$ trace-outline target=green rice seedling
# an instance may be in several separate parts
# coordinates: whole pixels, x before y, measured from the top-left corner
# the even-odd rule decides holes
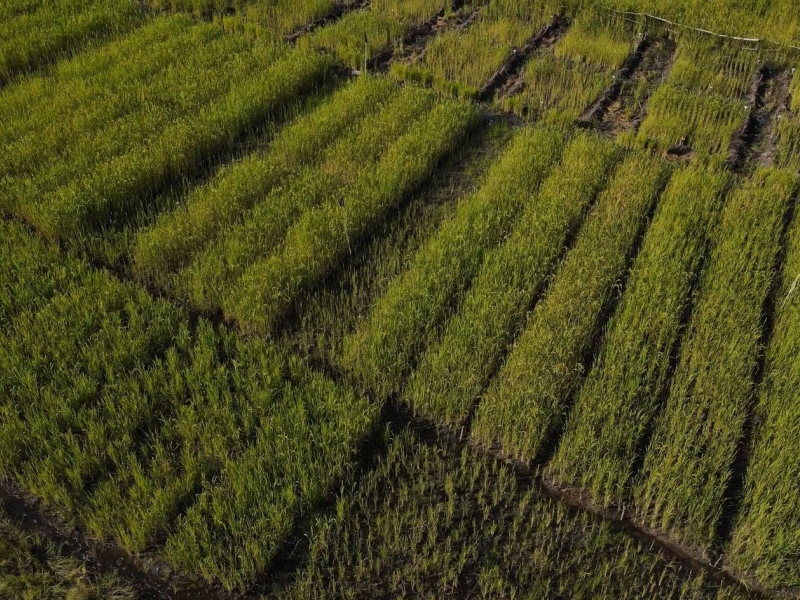
[[[8,515],[0,509],[0,594],[6,598],[22,599],[53,600],[79,599],[84,600],[134,600],[137,596],[136,591],[116,575],[91,573],[86,564],[77,558],[68,555],[68,549],[50,541],[40,534],[24,530]]]
[[[10,328],[14,319],[18,314],[36,309],[60,291],[64,290],[70,283],[86,275],[86,268],[78,261],[65,257],[59,253],[58,248],[33,237],[20,225],[7,220],[0,220],[0,292],[0,329]]]
[[[50,445],[68,427],[74,412],[95,400],[101,383],[112,381],[126,371],[144,367],[154,356],[168,347],[177,326],[177,314],[164,302],[155,302],[144,293],[110,278],[105,272],[92,272],[49,301],[41,310],[22,313],[15,318],[3,344],[0,371],[0,388],[4,401],[0,418],[0,470],[6,476],[19,475],[27,485],[46,499],[51,499],[50,492],[57,493],[46,481],[51,474],[33,466],[40,457],[47,457]]]
[[[146,84],[131,85],[137,90],[128,90],[128,106],[119,118],[113,118],[99,131],[77,132],[62,123],[50,137],[47,131],[26,138],[21,146],[13,145],[9,149],[15,156],[16,170],[23,173],[4,181],[3,188],[11,184],[8,197],[3,200],[11,205],[10,210],[30,219],[38,210],[38,206],[57,193],[59,186],[68,185],[103,164],[108,164],[135,146],[144,146],[172,122],[200,110],[203,106],[225,94],[234,82],[246,79],[254,61],[246,42],[215,34],[212,27],[203,27],[204,32],[213,35],[193,35],[187,48],[196,48],[193,57]],[[198,68],[214,70],[221,67],[225,75],[195,79],[190,84],[183,81],[197,73]],[[258,57],[264,68],[274,60],[272,52],[267,52]],[[119,92],[108,102],[121,106],[126,103],[125,94]],[[69,114],[63,119],[69,122]]]
[[[36,115],[38,127],[25,136],[6,146],[7,153],[3,160],[3,172],[12,175],[35,174],[55,165],[74,176],[66,167],[71,163],[88,163],[87,153],[94,151],[98,160],[113,156],[114,144],[123,146],[136,139],[146,139],[148,133],[157,130],[182,113],[195,110],[210,98],[222,93],[231,84],[233,59],[249,49],[247,42],[226,37],[213,27],[205,26],[194,27],[187,24],[173,31],[171,39],[163,43],[152,43],[145,56],[141,51],[127,70],[136,73],[136,77],[89,74],[82,82],[82,89],[92,91],[81,101],[89,103],[63,107],[58,114],[45,109],[50,121],[44,122]],[[189,79],[201,69],[225,69],[217,77],[195,82]],[[62,85],[69,90],[70,83],[55,76],[42,78],[61,92]],[[140,113],[158,118],[150,128]],[[127,122],[140,129],[124,129]]]
[[[374,598],[377,590],[390,590],[393,598],[523,598],[628,599],[653,598],[714,599],[724,586],[704,578],[606,523],[574,511],[518,482],[509,467],[466,449],[459,450],[442,444],[428,444],[407,432],[387,440],[387,456],[355,485],[343,490],[325,518],[318,519],[308,557],[293,588],[280,594],[284,597],[308,599],[339,597],[358,599]],[[746,598],[734,590],[730,598]]]
[[[298,40],[298,47],[325,51],[332,54],[339,62],[352,69],[364,69],[371,59],[390,50],[401,41],[407,30],[409,21],[399,20],[390,13],[374,10],[366,9],[351,12],[333,24],[319,29]]]
[[[184,17],[154,19],[147,25],[116,41],[82,53],[68,61],[62,61],[53,66],[48,75],[27,77],[0,91],[0,105],[7,118],[0,122],[0,145],[6,146],[26,135],[36,134],[59,120],[55,116],[71,111],[81,119],[74,123],[76,128],[83,130],[105,124],[109,107],[95,105],[101,103],[103,98],[119,93],[133,83],[149,77],[154,73],[160,72],[169,61],[164,53],[169,53],[193,32],[204,32],[205,28],[193,28],[191,20]],[[7,155],[0,156],[0,163],[6,173],[6,161],[16,157]],[[156,60],[144,60],[144,53]]]
[[[551,121],[572,122],[593,104],[614,81],[614,76],[634,49],[635,35],[624,23],[616,20],[602,19],[598,13],[588,10],[579,16],[567,33],[553,48],[539,53],[527,62],[522,77],[524,87],[521,93],[503,99],[499,102],[504,108],[534,119],[545,118]]]
[[[755,408],[754,442],[745,479],[743,502],[727,553],[731,565],[738,571],[753,575],[758,582],[771,589],[783,588],[796,589],[800,586],[800,566],[795,558],[800,551],[800,527],[796,518],[800,511],[800,498],[796,492],[800,461],[797,442],[800,437],[800,406],[797,401],[797,391],[800,387],[800,343],[797,333],[800,322],[800,218],[795,214],[788,237],[781,277],[776,296],[773,332],[766,348],[763,377]]]
[[[420,352],[447,315],[448,310],[458,303],[479,269],[486,252],[498,244],[510,230],[515,219],[535,194],[552,166],[558,159],[564,145],[563,131],[546,129],[525,129],[516,136],[476,193],[459,203],[456,213],[418,252],[408,270],[394,281],[383,296],[376,300],[368,320],[344,342],[342,365],[360,384],[380,399],[398,390]]]
[[[789,110],[780,113],[774,126],[774,133],[776,153],[775,160],[775,165],[780,168],[787,168],[800,172],[800,69],[795,69],[789,88],[790,100]]]
[[[59,190],[57,195],[44,204],[34,220],[47,235],[72,241],[83,233],[104,229],[141,210],[147,205],[151,196],[177,177],[190,175],[200,167],[204,160],[231,149],[236,139],[270,118],[278,116],[297,95],[314,88],[332,67],[331,61],[317,55],[300,52],[292,52],[223,97],[207,106],[195,116],[167,128],[148,147],[139,147],[105,164],[87,176]]]
[[[632,154],[620,165],[609,185],[601,195],[579,234],[574,248],[570,250],[555,276],[545,296],[533,311],[523,332],[511,350],[511,354],[478,407],[471,434],[474,439],[487,446],[499,444],[504,454],[528,462],[533,461],[542,454],[549,439],[562,423],[570,401],[579,388],[587,368],[586,360],[602,324],[603,316],[617,297],[633,247],[662,188],[668,173],[663,162],[644,155]]]
[[[65,55],[95,42],[126,33],[146,22],[142,12],[135,3],[112,0],[61,0],[40,3],[35,10],[10,15],[4,12],[4,20],[0,25],[0,86],[7,83],[18,74],[41,67]]]
[[[285,390],[281,404],[259,430],[255,444],[236,460],[227,461],[217,485],[206,487],[195,503],[177,525],[176,532],[167,539],[166,554],[173,562],[210,580],[219,580],[226,589],[244,589],[268,565],[296,520],[318,503],[329,488],[348,472],[355,448],[371,427],[378,411],[377,406],[319,375],[308,373],[297,388]]]
[[[265,333],[270,332],[278,320],[285,315],[299,295],[321,279],[351,252],[352,245],[357,244],[378,223],[422,184],[445,157],[450,154],[477,122],[479,112],[472,104],[455,101],[442,101],[424,118],[412,125],[408,132],[395,142],[374,169],[364,172],[344,194],[341,198],[306,212],[288,232],[283,244],[271,257],[256,263],[248,269],[222,304],[225,315],[235,319],[244,330]]]
[[[684,328],[683,320],[691,304],[691,293],[700,272],[729,176],[724,171],[700,166],[680,170],[673,175],[633,265],[626,291],[609,324],[598,356],[577,398],[551,466],[552,476],[566,484],[580,486],[588,490],[597,502],[607,505],[623,501],[626,496],[626,486],[637,459],[638,447],[657,412],[659,403],[668,383],[670,359]]]
[[[654,94],[648,106],[648,115],[643,122],[638,135],[639,142],[665,151],[675,145],[687,144],[701,157],[726,157],[732,137],[745,121],[749,110],[747,95],[756,72],[758,57],[756,53],[725,44],[716,44],[700,38],[687,37],[680,40],[675,63],[666,82]]]
[[[552,170],[537,194],[530,198],[505,241],[487,254],[482,265],[457,314],[446,324],[441,340],[427,348],[409,382],[405,397],[415,410],[434,421],[442,421],[451,426],[461,425],[502,359],[504,350],[513,339],[531,305],[544,288],[548,277],[554,269],[568,236],[577,229],[584,213],[604,184],[619,154],[613,143],[593,134],[580,134],[566,147],[560,163]]]
[[[317,206],[339,200],[348,186],[353,184],[360,174],[374,166],[391,145],[415,122],[423,118],[434,104],[435,94],[408,85],[397,97],[388,99],[386,103],[331,147],[317,166],[304,169],[296,179],[273,191],[238,223],[222,234],[221,240],[199,255],[196,260],[177,276],[177,286],[190,301],[193,306],[202,310],[218,309],[226,292],[250,265],[267,256],[278,246],[289,227],[307,211]]]
[[[188,263],[201,250],[216,239],[225,228],[281,184],[306,166],[315,165],[329,146],[355,123],[378,108],[393,92],[394,86],[385,78],[364,77],[342,88],[328,101],[307,115],[299,118],[279,132],[266,153],[256,153],[221,170],[209,184],[194,189],[182,204],[172,211],[162,214],[153,225],[137,234],[133,254],[134,270],[141,279],[167,287],[170,275]]]
[[[424,22],[431,18],[440,10],[448,10],[451,4],[445,0],[376,0],[370,4],[372,9],[384,13],[392,15],[399,19],[407,19],[416,22]]]
[[[648,516],[651,524],[687,543],[707,548],[715,541],[725,504],[725,490],[732,476],[732,467],[752,405],[753,377],[760,351],[759,342],[762,331],[762,309],[767,298],[775,260],[780,248],[782,226],[789,202],[799,183],[796,175],[776,170],[759,170],[729,197],[725,205],[696,303],[666,404],[647,452],[635,496],[637,508]]]

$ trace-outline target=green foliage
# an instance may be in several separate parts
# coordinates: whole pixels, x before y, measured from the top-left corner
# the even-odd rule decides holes
[[[638,446],[653,418],[668,381],[670,358],[684,328],[683,319],[692,302],[691,293],[700,271],[728,179],[727,172],[701,167],[693,167],[676,172],[662,198],[652,224],[643,241],[643,246],[633,265],[626,291],[610,323],[597,359],[578,397],[552,465],[552,474],[564,483],[578,484],[589,490],[596,501],[605,505],[625,500],[627,482],[637,458]]]
[[[702,38],[687,37],[680,40],[676,60],[667,80],[654,94],[648,106],[648,113],[637,136],[641,144],[663,150],[679,144],[689,144],[700,157],[726,157],[734,134],[743,124],[750,109],[747,96],[757,68],[758,53],[721,43],[717,44]]]
[[[238,223],[225,231],[219,243],[212,245],[178,276],[176,286],[180,294],[186,296],[193,306],[205,310],[219,309],[227,291],[252,264],[268,256],[280,243],[287,230],[308,211],[318,206],[338,201],[363,173],[374,167],[393,143],[406,132],[411,125],[424,117],[434,104],[435,95],[431,92],[408,86],[396,96],[387,98],[383,104],[374,104],[373,114],[367,116],[327,150],[318,165],[304,169],[296,177],[271,193]]]
[[[521,93],[502,99],[501,104],[505,109],[537,119],[542,118],[556,122],[563,121],[567,123],[577,118],[612,85],[616,73],[633,50],[635,37],[622,20],[604,20],[594,11],[588,10],[581,14],[565,35],[552,49],[537,53],[526,64],[522,77],[524,87]]]
[[[135,591],[112,575],[96,576],[88,572],[86,566],[77,559],[65,555],[66,551],[39,535],[26,533],[4,513],[0,510],[0,596],[13,600],[134,600],[137,596]]]
[[[408,21],[398,19],[390,13],[373,10],[360,10],[351,12],[336,22],[302,37],[298,42],[299,47],[326,51],[330,53],[339,61],[351,69],[364,69],[365,62],[384,52],[391,50],[404,36],[408,26]]]
[[[718,587],[606,524],[571,510],[519,483],[510,469],[486,457],[440,445],[429,445],[407,433],[391,440],[387,457],[352,490],[343,490],[327,519],[319,521],[307,564],[289,598],[304,598],[505,598],[678,599],[715,598]]]
[[[538,193],[529,199],[506,239],[487,255],[457,314],[447,323],[441,340],[427,349],[410,381],[406,397],[415,410],[434,420],[456,426],[462,423],[496,369],[505,349],[513,339],[531,305],[544,288],[548,277],[554,269],[568,236],[577,229],[587,208],[605,184],[607,176],[619,154],[613,143],[591,134],[579,134],[565,149],[560,163],[547,177]]]
[[[620,165],[607,188],[601,195],[579,234],[574,248],[570,250],[541,302],[535,308],[526,327],[514,346],[507,361],[478,407],[472,431],[473,438],[488,446],[498,443],[504,454],[525,461],[536,460],[553,433],[562,423],[570,402],[584,378],[587,356],[602,324],[603,315],[619,294],[619,282],[623,279],[633,247],[665,181],[667,172],[663,163],[646,156],[633,154]],[[582,177],[573,171],[573,178]]]
[[[453,151],[477,121],[478,112],[472,104],[454,101],[442,101],[424,118],[411,126],[407,133],[398,139],[374,168],[361,174],[339,200],[326,203],[306,212],[296,224],[290,228],[282,245],[271,257],[256,263],[248,269],[223,303],[223,309],[226,315],[235,319],[244,330],[265,333],[271,331],[278,319],[284,316],[301,293],[319,281],[350,253],[353,244],[357,244],[379,222],[431,176],[440,161]]]
[[[800,439],[800,405],[797,401],[797,391],[800,387],[800,339],[797,334],[800,326],[800,220],[796,214],[787,241],[786,254],[775,304],[774,329],[766,349],[763,382],[758,394],[753,447],[746,476],[743,504],[729,550],[730,561],[740,571],[753,573],[762,584],[775,588],[799,588],[800,584],[800,566],[796,558],[800,553],[800,528],[797,517],[800,512],[800,497],[796,492],[800,466],[800,453],[797,446]]]
[[[271,192],[307,166],[316,165],[332,143],[339,139],[349,127],[378,108],[393,92],[394,86],[384,78],[364,77],[343,88],[318,108],[282,129],[265,153],[255,153],[224,168],[206,185],[195,188],[181,205],[174,210],[160,215],[153,225],[137,234],[133,258],[136,274],[144,280],[168,287],[173,272],[185,266],[199,252],[256,204],[263,201]]]
[[[635,498],[638,509],[648,514],[653,525],[669,531],[681,540],[708,548],[715,539],[725,500],[725,490],[732,474],[732,466],[752,404],[753,382],[762,331],[762,310],[769,290],[773,267],[780,245],[783,221],[790,199],[798,187],[798,178],[790,173],[773,170],[763,170],[756,173],[731,195],[725,204],[686,337],[681,346],[680,356],[665,409],[660,418],[646,456]]]
[[[394,281],[384,295],[377,300],[366,323],[345,341],[342,364],[363,386],[381,398],[398,391],[420,352],[451,309],[463,295],[479,269],[485,253],[498,244],[512,227],[514,220],[534,195],[552,166],[558,159],[564,144],[563,131],[547,129],[526,129],[519,132],[498,163],[493,166],[478,192],[459,203],[456,213],[417,254],[408,270]]]
[[[134,2],[121,2],[117,0],[51,0],[27,5],[7,1],[0,4],[4,20],[0,24],[0,87],[21,73],[40,68],[62,56],[69,54],[93,43],[98,44],[112,37],[123,35],[145,22],[142,12]]]

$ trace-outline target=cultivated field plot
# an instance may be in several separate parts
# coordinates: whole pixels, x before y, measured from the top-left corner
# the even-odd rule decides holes
[[[0,440],[0,598],[482,598],[693,599],[800,598],[800,57],[800,18],[792,0],[769,0],[750,10],[738,2],[485,0],[0,0]]]

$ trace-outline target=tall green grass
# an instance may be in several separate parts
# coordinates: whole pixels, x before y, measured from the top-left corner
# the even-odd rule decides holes
[[[363,386],[381,398],[398,391],[420,352],[435,333],[453,306],[457,306],[480,267],[485,253],[501,242],[510,230],[515,219],[535,194],[552,166],[558,159],[564,146],[563,131],[548,129],[526,129],[518,133],[497,164],[492,167],[480,189],[473,195],[459,203],[456,213],[419,251],[407,271],[393,282],[385,294],[377,299],[368,320],[344,342],[342,364]]]
[[[306,212],[324,204],[338,201],[359,176],[375,166],[389,147],[415,123],[424,117],[434,104],[435,95],[431,92],[408,86],[395,97],[389,99],[339,140],[327,151],[317,166],[305,169],[293,180],[276,189],[237,224],[225,231],[221,240],[199,255],[194,262],[178,275],[176,285],[180,295],[185,295],[195,307],[207,310],[218,309],[231,285],[253,264],[266,257],[279,246],[287,230]]]
[[[340,198],[306,212],[296,224],[290,228],[283,243],[272,256],[256,263],[247,270],[222,304],[226,316],[235,319],[245,331],[268,333],[291,307],[299,294],[319,281],[349,255],[353,244],[358,244],[370,230],[430,177],[439,163],[456,148],[477,121],[479,112],[472,104],[454,101],[442,101],[426,117],[412,125],[408,132],[395,142],[374,169],[364,172]]]
[[[519,484],[509,467],[466,449],[459,451],[440,443],[428,444],[407,432],[389,440],[386,456],[352,488],[343,489],[326,519],[320,519],[312,536],[309,554],[295,585],[284,593],[286,598],[372,598],[390,588],[392,597],[415,598],[465,597],[470,598],[548,598],[609,599],[674,598],[695,599],[746,598],[743,594],[697,574],[609,524],[572,511],[564,505]]]
[[[754,443],[749,459],[744,488],[744,498],[728,553],[731,564],[740,571],[753,573],[758,581],[767,587],[797,589],[800,585],[800,566],[795,558],[800,552],[800,526],[796,517],[800,512],[800,496],[796,493],[800,462],[798,443],[800,439],[800,405],[797,401],[797,391],[800,387],[800,340],[797,335],[800,321],[800,220],[796,214],[788,236],[784,263],[776,296],[773,333],[767,344],[762,382],[755,407]]]
[[[377,406],[319,375],[309,373],[304,375],[298,387],[285,389],[279,408],[263,423],[252,446],[237,459],[227,461],[216,485],[206,487],[195,503],[180,520],[174,534],[167,539],[166,554],[173,562],[210,580],[218,580],[228,589],[243,589],[265,570],[298,518],[317,505],[336,481],[348,472],[355,448],[371,427],[378,410]]]
[[[552,464],[552,474],[561,482],[579,485],[588,490],[597,502],[608,504],[622,502],[627,496],[627,484],[641,451],[639,446],[658,411],[660,400],[667,386],[673,352],[684,331],[684,318],[692,304],[691,293],[700,272],[729,176],[723,171],[702,167],[693,167],[678,171],[673,176],[643,242],[643,246],[633,265],[626,291],[609,325],[598,356],[578,396]]]
[[[195,173],[209,157],[231,150],[237,139],[272,118],[280,118],[281,112],[299,95],[314,88],[330,69],[332,64],[320,56],[301,52],[293,52],[236,87],[223,97],[200,110],[198,114],[168,127],[146,147],[133,147],[127,152],[60,190],[33,215],[28,215],[49,236],[71,239],[85,232],[107,228],[147,207],[152,196],[172,180]]]
[[[604,18],[603,13],[587,10],[580,14],[563,38],[551,50],[545,50],[536,54],[527,62],[522,75],[524,87],[521,93],[503,99],[499,102],[504,108],[534,119],[545,118],[551,121],[571,122],[591,106],[614,81],[614,76],[634,49],[635,39],[635,29],[621,19]]]
[[[0,26],[0,86],[4,85],[17,75],[40,68],[64,56],[83,48],[126,33],[143,24],[147,20],[134,2],[120,2],[116,0],[59,0],[38,3],[34,9],[21,11],[3,10],[4,19]]]
[[[455,426],[462,423],[497,367],[505,349],[513,340],[531,305],[544,288],[548,277],[554,269],[568,236],[577,229],[584,213],[604,184],[619,154],[613,143],[593,134],[579,134],[565,149],[560,163],[548,176],[538,193],[529,199],[506,239],[496,248],[488,253],[458,312],[446,325],[440,341],[428,347],[410,381],[405,396],[414,409],[433,420]]]
[[[589,353],[602,325],[603,316],[618,295],[633,248],[668,174],[664,164],[650,157],[634,154],[625,159],[600,197],[579,234],[574,248],[570,250],[551,283],[546,295],[533,311],[523,332],[511,350],[511,354],[478,407],[472,432],[472,437],[487,446],[499,444],[504,454],[528,462],[535,460],[546,450],[545,446],[564,421],[572,399],[584,378]]]
[[[660,418],[647,453],[635,496],[637,508],[649,516],[651,524],[668,531],[678,539],[707,548],[714,542],[725,505],[725,491],[733,475],[732,468],[753,401],[753,379],[760,351],[759,342],[762,331],[762,309],[767,299],[774,263],[780,249],[782,227],[788,204],[798,185],[798,178],[792,174],[775,170],[761,170],[731,194],[723,210],[688,331],[680,355],[665,409]]]
[[[688,36],[680,39],[675,63],[667,80],[653,95],[648,106],[648,113],[638,133],[640,143],[663,150],[679,144],[688,144],[700,157],[726,158],[733,135],[744,123],[750,109],[747,96],[758,65],[759,54],[724,43],[716,43],[705,38]]]
[[[384,78],[364,77],[336,92],[329,100],[307,115],[301,117],[280,131],[265,153],[255,153],[222,169],[211,182],[192,191],[178,208],[160,216],[153,225],[137,234],[133,258],[136,274],[144,280],[168,287],[172,274],[190,262],[195,255],[218,238],[221,233],[245,213],[305,167],[317,164],[329,147],[355,123],[378,108],[393,92],[394,86]]]

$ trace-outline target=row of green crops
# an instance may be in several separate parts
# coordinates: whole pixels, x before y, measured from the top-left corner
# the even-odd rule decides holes
[[[670,374],[670,361],[684,327],[684,319],[691,305],[691,294],[703,263],[729,176],[726,172],[692,166],[674,174],[644,239],[641,250],[633,265],[626,291],[610,322],[598,357],[578,396],[551,467],[553,475],[563,483],[577,484],[590,492],[597,502],[607,504],[622,502],[626,499],[626,485],[641,452],[639,448],[657,411]]]
[[[800,588],[800,563],[796,560],[800,553],[800,525],[796,516],[800,513],[800,497],[796,492],[800,466],[800,453],[797,446],[800,435],[800,405],[797,401],[797,391],[800,387],[800,339],[797,334],[800,324],[800,218],[795,215],[785,251],[786,258],[776,296],[773,333],[766,350],[763,377],[755,408],[754,442],[745,481],[745,498],[729,551],[731,563],[741,571],[754,573],[758,580],[771,587]]]
[[[606,311],[615,304],[636,241],[666,179],[667,171],[661,161],[635,154],[622,163],[590,214],[575,243],[554,277],[546,295],[533,311],[523,332],[511,350],[510,356],[478,407],[472,432],[473,438],[487,446],[499,445],[503,454],[529,462],[538,458],[547,450],[546,445],[563,422],[570,402],[583,380],[593,343],[600,331]]]
[[[556,2],[525,3],[514,0],[494,0],[486,6],[477,8],[480,12],[475,22],[465,29],[460,27],[452,28],[435,37],[427,47],[422,61],[418,64],[393,66],[394,73],[401,78],[430,83],[461,96],[474,97],[495,71],[499,69],[512,52],[520,48],[532,37],[552,20],[553,15],[559,13],[560,7]]]
[[[532,197],[561,153],[564,143],[562,130],[526,129],[518,133],[509,148],[492,168],[478,191],[458,204],[457,211],[419,251],[407,271],[395,280],[383,296],[377,299],[369,317],[344,343],[342,364],[364,387],[380,397],[399,391],[404,378],[410,371],[418,354],[448,315],[448,311],[466,291],[480,266],[485,253],[498,244],[509,231],[515,219]]]
[[[691,147],[699,158],[726,158],[733,135],[744,123],[750,109],[748,95],[759,64],[759,54],[749,49],[700,37],[686,36],[679,40],[676,58],[668,79],[654,93],[648,106],[647,115],[638,133],[639,143],[664,151],[674,146],[682,145]]]
[[[8,515],[0,507],[0,594],[3,598],[49,600],[79,599],[84,600],[135,600],[137,592],[112,574],[96,575],[89,572],[79,559],[66,556],[66,551],[58,544],[52,543],[41,535],[25,531]]]
[[[305,212],[287,232],[285,239],[272,255],[251,265],[231,290],[222,306],[224,313],[238,322],[243,329],[263,333],[271,331],[279,320],[286,315],[300,294],[319,282],[340,262],[352,252],[352,246],[356,244],[434,173],[441,160],[454,151],[476,123],[479,115],[476,107],[468,103],[446,100],[438,103],[427,115],[413,123],[406,133],[390,146],[386,153],[374,167],[360,172],[354,182],[344,190],[340,198],[322,204]]]
[[[743,598],[747,595],[705,579],[605,523],[569,510],[561,503],[544,498],[519,484],[510,469],[495,461],[441,445],[428,445],[407,432],[389,440],[388,456],[353,489],[341,493],[329,519],[320,522],[312,541],[308,562],[294,588],[283,597],[368,599],[379,598],[513,598],[662,599]]]
[[[665,408],[660,418],[646,456],[635,498],[638,510],[648,514],[653,525],[671,532],[682,541],[708,548],[715,540],[724,508],[726,487],[732,478],[733,463],[742,440],[746,421],[752,409],[753,383],[762,332],[762,309],[766,301],[776,257],[780,249],[782,228],[789,201],[798,187],[797,176],[787,172],[764,170],[756,173],[731,195],[725,205],[698,293],[698,298],[680,355]]]
[[[185,267],[202,250],[216,241],[232,224],[241,222],[241,217],[270,195],[273,190],[280,191],[283,182],[292,180],[304,169],[310,170],[320,162],[331,145],[362,119],[375,111],[394,93],[392,84],[387,79],[364,77],[345,87],[316,109],[282,129],[265,152],[256,152],[220,170],[208,184],[193,189],[178,207],[159,216],[153,225],[137,234],[133,258],[137,275],[147,282],[171,289],[172,273]]]
[[[636,38],[630,25],[623,20],[602,18],[603,14],[587,10],[579,15],[567,33],[552,49],[537,53],[527,62],[522,75],[523,92],[504,99],[500,102],[504,108],[534,119],[545,118],[549,120],[572,122],[579,116],[613,84],[615,72],[620,69],[633,50]]]
[[[416,0],[412,2],[406,2],[399,0],[381,0],[372,3],[366,9],[350,12],[336,22],[299,39],[298,46],[305,48],[311,48],[331,53],[343,64],[353,69],[363,69],[371,64],[371,60],[383,55],[402,45],[403,40],[412,27],[431,18],[438,12],[450,8],[450,3],[444,0]]]
[[[180,274],[176,283],[178,294],[187,297],[193,306],[206,310],[218,308],[225,302],[228,291],[250,266],[270,255],[278,246],[289,228],[306,212],[320,206],[340,201],[345,195],[347,188],[353,185],[361,173],[374,167],[393,144],[416,122],[423,119],[433,106],[435,98],[432,92],[408,86],[381,106],[374,106],[376,112],[368,116],[328,149],[316,167],[304,170],[297,177],[272,193],[245,216],[244,220],[224,233],[219,243],[211,246]]]
[[[775,162],[776,166],[800,171],[800,69],[796,69],[789,85],[790,102],[787,110],[780,113],[778,121],[774,125],[774,132],[776,151]]]
[[[539,192],[528,201],[507,237],[499,246],[488,253],[458,312],[446,325],[441,340],[427,348],[410,381],[406,396],[416,411],[436,420],[455,426],[462,423],[496,369],[507,347],[513,340],[529,308],[541,292],[561,253],[568,236],[578,228],[582,216],[596,195],[604,186],[619,153],[614,143],[591,134],[580,134],[565,148],[561,161],[545,180]]]
[[[9,145],[14,151],[3,170],[11,175],[3,180],[3,209],[26,219],[50,236],[72,241],[102,229],[119,228],[144,210],[152,210],[152,197],[172,183],[200,172],[208,162],[233,150],[243,136],[263,127],[269,120],[280,120],[303,94],[321,85],[333,62],[317,54],[260,45],[224,33],[212,25],[193,25],[183,17],[170,17],[178,23],[178,35],[165,37],[163,54],[170,65],[147,69],[143,80],[117,75],[122,71],[113,69],[96,78],[81,68],[74,87],[98,87],[107,107],[104,119],[71,103]],[[150,29],[171,30],[171,26],[158,22],[134,35],[162,37]],[[101,61],[95,54],[106,54],[105,47],[78,59],[90,63]],[[87,132],[75,127],[84,119],[94,120],[95,128]],[[43,89],[55,85],[54,95],[58,96],[58,72],[51,76],[57,83],[40,84]],[[113,95],[105,87],[108,80],[120,86]],[[43,144],[46,151],[38,155],[32,150]],[[143,44],[140,60],[149,60]],[[66,85],[67,94],[73,87],[71,79]]]
[[[55,0],[33,3],[4,0],[0,5],[3,20],[0,24],[0,87],[17,75],[43,67],[60,57],[92,44],[99,44],[112,37],[124,34],[146,22],[141,9],[135,2],[112,0]]]
[[[50,278],[51,299],[15,305],[0,346],[0,472],[60,511],[67,520],[83,524],[98,538],[112,538],[134,553],[165,543],[164,555],[177,565],[233,588],[242,588],[263,571],[298,519],[315,508],[331,487],[349,472],[354,451],[373,425],[378,409],[349,390],[309,370],[301,360],[287,356],[272,345],[214,328],[203,321],[190,328],[189,317],[169,304],[67,256],[43,274],[41,264],[53,257],[49,248],[14,225],[6,224],[9,253],[32,258],[0,265],[0,280],[16,290],[26,278]],[[72,278],[65,278],[61,269],[70,269]]]

